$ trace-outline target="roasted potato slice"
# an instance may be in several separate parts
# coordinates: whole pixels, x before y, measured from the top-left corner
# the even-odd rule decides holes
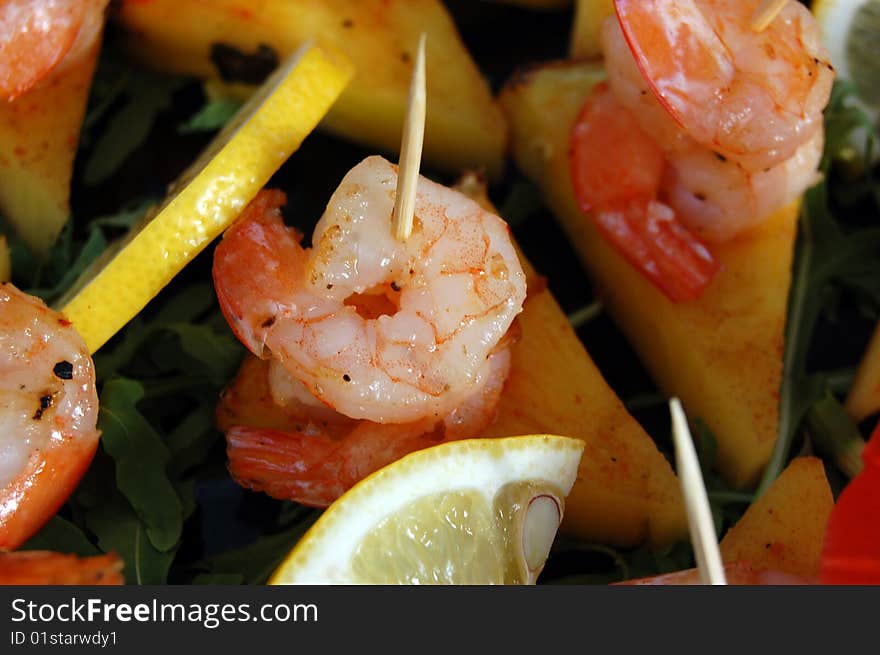
[[[568,154],[570,130],[593,85],[605,76],[600,66],[567,61],[534,69],[511,79],[499,98],[511,124],[512,151],[519,167],[542,187],[546,200],[563,227],[611,313],[664,393],[680,397],[690,417],[702,418],[717,436],[719,469],[730,484],[740,487],[755,484],[769,458],[776,440],[778,417],[778,394],[782,372],[783,338],[798,210],[797,202],[780,210],[756,228],[713,249],[722,268],[705,292],[695,301],[674,304],[632,267],[599,233],[592,219],[579,209],[570,181]]]
[[[420,33],[427,33],[426,67],[428,96],[424,158],[426,163],[456,174],[467,168],[482,168],[494,177],[501,173],[507,134],[504,118],[442,3],[436,0],[365,0],[355,3],[342,0],[152,0],[148,2],[121,0],[112,15],[126,33],[123,41],[128,50],[145,64],[167,72],[194,75],[213,81],[212,88],[231,95],[246,95],[254,88],[240,82],[256,82],[278,61],[310,39],[316,39],[348,55],[357,67],[356,76],[323,123],[326,129],[358,143],[390,153],[398,152],[415,51]]]

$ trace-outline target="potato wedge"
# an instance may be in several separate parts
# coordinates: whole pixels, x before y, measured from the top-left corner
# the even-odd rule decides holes
[[[578,113],[593,85],[605,75],[599,66],[566,61],[534,69],[511,79],[499,98],[511,124],[512,150],[520,168],[541,186],[547,202],[562,225],[609,310],[665,394],[681,397],[689,416],[703,419],[717,436],[719,469],[729,483],[741,488],[756,482],[769,458],[776,438],[785,317],[798,209],[796,203],[777,212],[756,229],[713,249],[723,268],[698,300],[673,305],[601,237],[590,217],[579,210],[572,188],[568,166],[569,134]]]
[[[10,254],[7,241],[5,236],[0,235],[0,282],[9,281],[11,280],[11,263]]]
[[[343,0],[153,0],[149,2],[123,0],[115,5],[114,19],[126,30],[124,41],[126,48],[145,64],[172,73],[196,75],[215,82],[227,82],[260,75],[312,37],[348,55],[357,67],[356,76],[323,123],[325,129],[387,153],[398,153],[415,49],[421,32],[428,33],[426,58],[428,102],[424,156],[426,163],[457,174],[467,168],[485,169],[492,177],[501,174],[507,134],[504,119],[486,83],[460,39],[453,22],[442,3],[436,0],[366,0],[354,3]],[[235,84],[224,86],[224,92],[235,95],[250,93],[252,87]]]
[[[574,59],[589,59],[601,57],[599,38],[601,25],[605,18],[614,13],[613,0],[576,0],[574,21],[570,45],[570,56]]]
[[[654,545],[667,544],[686,537],[687,522],[679,483],[670,465],[641,426],[627,411],[620,400],[604,379],[544,281],[520,250],[520,258],[528,280],[528,293],[523,312],[518,318],[521,334],[520,340],[514,345],[512,369],[499,404],[498,415],[484,437],[502,437],[521,434],[547,433],[580,438],[586,442],[576,482],[567,499],[562,531],[589,540],[623,546],[635,545],[647,541]],[[489,200],[485,190],[472,175],[464,177],[457,187],[489,210],[498,213]]]
[[[816,579],[819,573],[820,561],[826,528],[834,502],[822,461],[814,457],[800,457],[793,460],[762,496],[754,502],[736,524],[727,533],[719,545],[725,562],[746,561],[757,569],[778,570],[808,579]]]
[[[55,241],[69,216],[70,185],[81,125],[84,117],[91,83],[100,47],[100,38],[74,63],[62,66],[23,95],[11,102],[0,101],[0,211],[30,248],[38,254],[44,255]]]

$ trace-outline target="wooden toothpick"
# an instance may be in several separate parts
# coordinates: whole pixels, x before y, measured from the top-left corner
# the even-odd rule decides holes
[[[426,109],[426,89],[425,52],[426,34],[422,33],[420,37],[411,85],[401,145],[396,197],[392,217],[392,228],[396,239],[403,241],[409,237],[412,231],[417,188],[424,136]]]
[[[670,402],[676,457],[677,472],[682,486],[689,525],[690,535],[702,583],[714,585],[726,585],[726,579],[705,486],[693,442],[680,401],[675,397]]]
[[[766,29],[788,2],[788,0],[762,0],[762,2],[753,14],[750,21],[750,28],[756,32],[760,32]]]

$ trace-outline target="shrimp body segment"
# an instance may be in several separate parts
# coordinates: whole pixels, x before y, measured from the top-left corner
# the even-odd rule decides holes
[[[14,548],[24,542],[50,518],[66,500],[90,464],[98,443],[99,433],[97,429],[98,404],[93,363],[84,342],[68,321],[36,299],[5,283],[0,288],[0,548]]]
[[[574,190],[582,209],[591,213],[602,235],[674,303],[697,298],[719,268],[705,242],[729,241],[798,197],[819,179],[818,169],[824,144],[823,117],[834,76],[814,18],[800,3],[789,2],[765,32],[755,33],[749,25],[758,0],[615,0],[616,15],[605,19],[600,35],[609,84],[598,86],[586,104],[571,134],[571,171]]]
[[[79,557],[75,555],[48,551],[19,551],[10,553],[0,552],[0,585],[124,585],[122,571],[124,563],[120,557],[113,553],[88,557]]]
[[[766,29],[758,33],[749,27],[760,0],[614,0],[618,19],[637,65],[659,101],[688,134],[701,145],[737,162],[750,171],[762,170],[788,159],[822,128],[822,112],[828,100],[834,76],[829,54],[821,42],[821,30],[807,7],[798,2],[788,2]]]
[[[819,179],[818,169],[824,143],[824,131],[820,123],[790,157],[758,171],[752,170],[738,159],[723,155],[717,150],[707,147],[679,125],[651,90],[650,86],[637,66],[619,23],[612,17],[603,24],[601,36],[610,86],[622,109],[628,110],[645,133],[649,134],[663,153],[667,163],[660,189],[665,202],[674,209],[681,223],[703,238],[712,241],[725,241],[760,222],[774,211],[794,200]]]
[[[215,251],[214,280],[223,313],[243,343],[257,355],[276,358],[309,397],[346,416],[381,423],[404,423],[445,416],[471,394],[488,359],[521,310],[526,291],[525,277],[504,222],[461,194],[422,178],[419,182],[413,232],[404,243],[392,237],[391,218],[397,180],[397,168],[380,157],[368,157],[349,172],[336,190],[315,230],[312,249],[303,248],[292,230],[284,226],[278,208],[284,201],[282,193],[263,192],[227,232]]]
[[[719,268],[706,246],[679,223],[672,209],[658,200],[666,166],[662,150],[640,127],[634,116],[616,100],[607,84],[598,86],[584,106],[573,131],[570,168],[574,187],[582,209],[591,213],[601,233],[626,259],[675,303],[697,298]]]
[[[401,424],[384,424],[352,419],[302,402],[292,397],[280,406],[269,389],[279,373],[271,374],[266,363],[256,360],[246,363],[235,382],[228,388],[218,409],[220,427],[226,431],[230,475],[242,486],[278,498],[318,507],[326,507],[364,477],[412,452],[436,445],[441,442],[473,437],[482,433],[492,421],[511,363],[510,350],[506,347],[490,356],[474,392],[464,403],[438,421],[428,418]],[[254,402],[255,390],[262,399]],[[257,425],[234,425],[249,422]]]
[[[102,29],[107,0],[0,0],[0,98],[10,101],[23,94],[59,67],[62,61],[73,62],[92,45]]]

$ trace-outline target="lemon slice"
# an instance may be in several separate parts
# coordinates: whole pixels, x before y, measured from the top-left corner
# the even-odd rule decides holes
[[[455,441],[412,453],[362,480],[331,505],[298,543],[272,577],[269,584],[533,584],[544,565],[563,514],[564,501],[575,480],[585,442],[565,437],[537,435],[533,436]]]
[[[92,353],[98,349],[145,306],[178,272],[229,225],[326,114],[352,76],[353,68],[344,57],[317,46],[305,46],[277,69],[261,88],[173,186],[164,203],[115,250],[84,275],[60,307],[83,337]]]
[[[880,112],[880,59],[876,45],[880,42],[880,0],[816,0],[812,6],[812,10],[822,30],[822,38],[831,56],[831,61],[836,69],[838,78],[853,81],[858,91],[859,105],[872,119],[876,126]],[[866,135],[858,134],[854,145],[863,147]]]

